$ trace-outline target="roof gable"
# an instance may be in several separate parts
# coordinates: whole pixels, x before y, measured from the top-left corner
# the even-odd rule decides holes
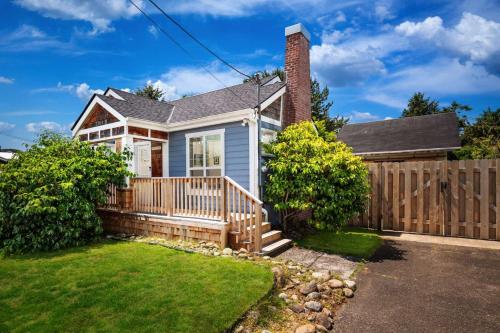
[[[339,133],[337,138],[353,148],[354,152],[358,154],[385,153],[407,151],[438,150],[452,150],[460,146],[458,126],[458,121],[454,112],[421,116],[401,118],[375,122],[352,124],[345,125]]]

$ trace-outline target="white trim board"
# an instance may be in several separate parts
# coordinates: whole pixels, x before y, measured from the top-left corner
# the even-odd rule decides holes
[[[99,96],[94,95],[93,100],[86,108],[83,114],[80,118],[78,122],[72,131],[72,135],[75,136],[75,135],[80,129],[80,128],[92,110],[95,105],[98,104],[101,106],[119,120],[125,122],[126,118],[116,111],[110,106],[98,97]]]
[[[225,128],[220,129],[212,130],[197,132],[187,133],[185,134],[186,148],[186,162],[185,167],[186,177],[190,177],[189,173],[191,168],[189,162],[190,155],[189,154],[189,139],[195,137],[202,137],[210,135],[221,135],[221,142],[222,146],[221,157],[222,161],[221,166],[221,176],[225,176]],[[203,139],[203,156],[205,156],[205,142]],[[205,170],[208,168],[204,165],[201,169]],[[212,168],[215,169],[220,169],[218,168]]]

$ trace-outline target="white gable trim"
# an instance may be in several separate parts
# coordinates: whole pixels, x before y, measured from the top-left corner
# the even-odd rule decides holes
[[[244,109],[236,111],[225,113],[217,115],[209,116],[192,120],[167,124],[167,130],[169,132],[208,126],[239,121],[252,117],[253,111],[252,109]]]
[[[105,94],[105,96],[113,97],[120,100],[125,100],[125,99],[115,92],[113,90],[109,89]]]
[[[93,100],[92,101],[86,108],[83,114],[78,122],[75,126],[72,131],[73,136],[77,135],[76,134],[80,129],[80,128],[87,118],[95,105],[98,104],[115,117],[120,121],[126,122],[126,118],[124,117],[110,106],[97,96],[94,96]]]
[[[286,91],[286,86],[284,86],[268,98],[263,102],[261,104],[261,110],[263,110],[269,106],[271,104],[277,99],[283,95]]]

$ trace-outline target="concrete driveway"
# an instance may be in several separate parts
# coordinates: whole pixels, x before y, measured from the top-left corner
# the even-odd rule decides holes
[[[357,277],[358,290],[353,298],[338,312],[335,324],[335,332],[481,332],[500,332],[500,251],[454,246],[430,244],[392,240],[385,240],[384,244]]]

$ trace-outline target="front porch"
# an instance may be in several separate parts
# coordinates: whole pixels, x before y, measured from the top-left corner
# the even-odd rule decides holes
[[[99,209],[99,213],[103,220],[105,230],[109,232],[142,235],[173,239],[215,242],[223,248],[228,247],[235,249],[245,248],[249,251],[266,254],[290,243],[281,241],[281,231],[272,230],[261,201],[230,178],[226,177],[178,177],[132,178],[128,188],[120,189],[110,185],[107,204]]]

